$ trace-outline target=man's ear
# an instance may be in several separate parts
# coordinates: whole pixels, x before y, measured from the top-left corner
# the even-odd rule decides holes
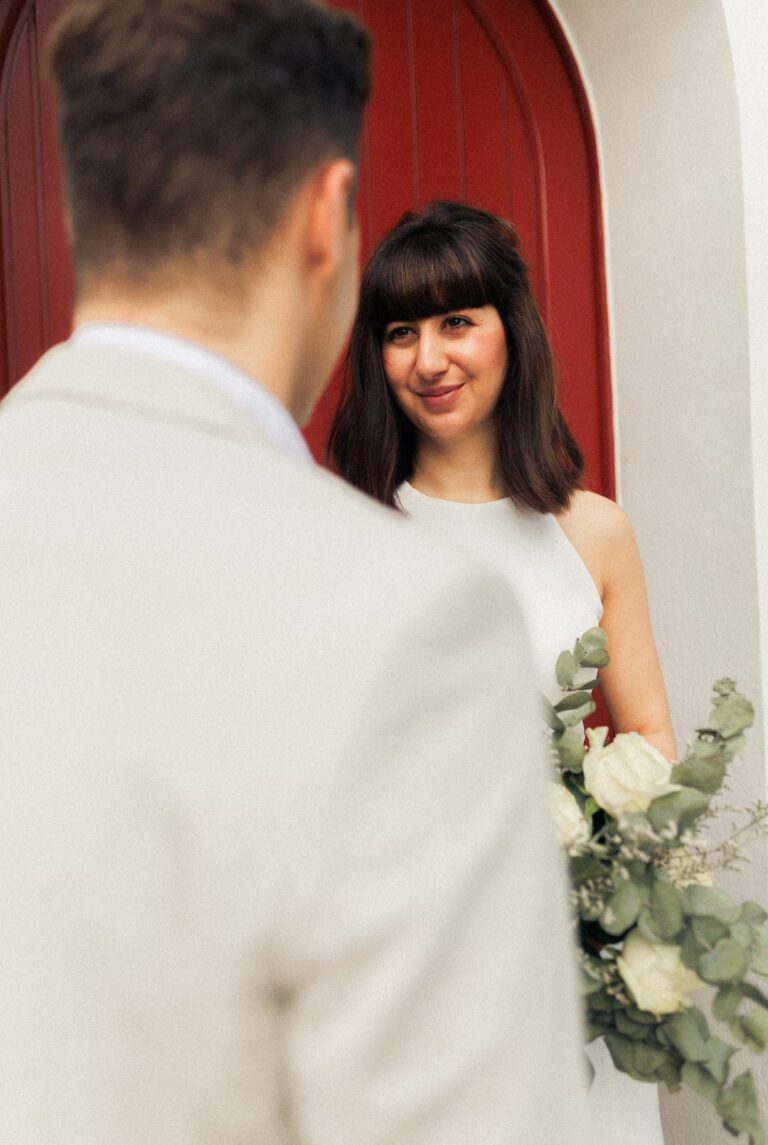
[[[329,162],[319,169],[311,181],[305,231],[307,262],[323,277],[332,277],[345,260],[354,226],[352,196],[357,174],[355,165],[348,159],[340,158]]]

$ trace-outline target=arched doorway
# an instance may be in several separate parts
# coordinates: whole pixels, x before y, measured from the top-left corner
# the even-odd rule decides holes
[[[545,0],[335,0],[360,16],[373,32],[376,44],[374,93],[363,140],[360,207],[365,253],[402,212],[437,196],[466,199],[510,218],[519,230],[537,294],[552,335],[560,367],[562,399],[569,421],[585,451],[589,486],[610,495],[614,489],[612,423],[598,170],[591,118],[578,71],[556,19]],[[65,241],[51,94],[43,77],[42,44],[66,0],[12,0],[0,22],[0,153],[5,157],[0,178],[3,352],[0,364],[0,394],[13,384],[49,345],[67,336],[72,296],[72,271]],[[319,405],[306,436],[316,454],[321,455],[336,392],[335,382]]]

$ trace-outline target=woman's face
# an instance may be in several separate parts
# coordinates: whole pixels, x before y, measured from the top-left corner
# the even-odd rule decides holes
[[[465,437],[490,426],[506,373],[508,358],[505,333],[498,311],[491,304],[481,307],[458,310],[416,321],[391,321],[385,329],[382,348],[384,369],[395,399],[409,419],[422,434],[446,440]]]

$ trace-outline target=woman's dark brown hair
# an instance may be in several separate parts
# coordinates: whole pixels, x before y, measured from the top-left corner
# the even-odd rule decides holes
[[[423,213],[406,213],[375,250],[362,277],[360,304],[346,359],[344,385],[328,442],[328,458],[344,479],[387,505],[396,506],[396,487],[413,475],[417,441],[415,429],[394,400],[383,368],[382,343],[386,326],[393,321],[414,321],[458,309],[492,305],[500,313],[508,349],[508,371],[496,409],[499,466],[509,497],[519,506],[541,512],[556,512],[566,507],[574,490],[580,486],[584,459],[558,407],[554,361],[549,340],[534,300],[516,232],[507,222],[484,210],[449,201],[430,203]]]

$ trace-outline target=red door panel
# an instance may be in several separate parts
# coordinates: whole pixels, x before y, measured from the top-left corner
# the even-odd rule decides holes
[[[44,4],[28,2],[9,3],[0,17],[0,254],[2,273],[0,328],[0,394],[29,369],[48,346],[68,336],[72,305],[72,272],[62,215],[59,165],[56,152],[54,114],[50,88],[44,80],[43,48],[51,25],[65,5],[64,0],[51,0]]]
[[[439,196],[462,198],[508,217],[519,230],[539,301],[550,328],[560,367],[562,400],[568,418],[585,452],[589,486],[607,494],[614,492],[612,427],[597,159],[588,107],[577,69],[555,17],[544,0],[339,0],[338,5],[358,14],[372,30],[376,45],[373,96],[361,150],[360,213],[365,254],[403,212]],[[66,244],[50,89],[42,77],[42,44],[66,0],[7,0],[0,12],[0,394],[18,379],[50,344],[67,337],[73,293],[72,270]],[[338,386],[338,376],[316,410],[306,435],[316,455],[321,456]]]

